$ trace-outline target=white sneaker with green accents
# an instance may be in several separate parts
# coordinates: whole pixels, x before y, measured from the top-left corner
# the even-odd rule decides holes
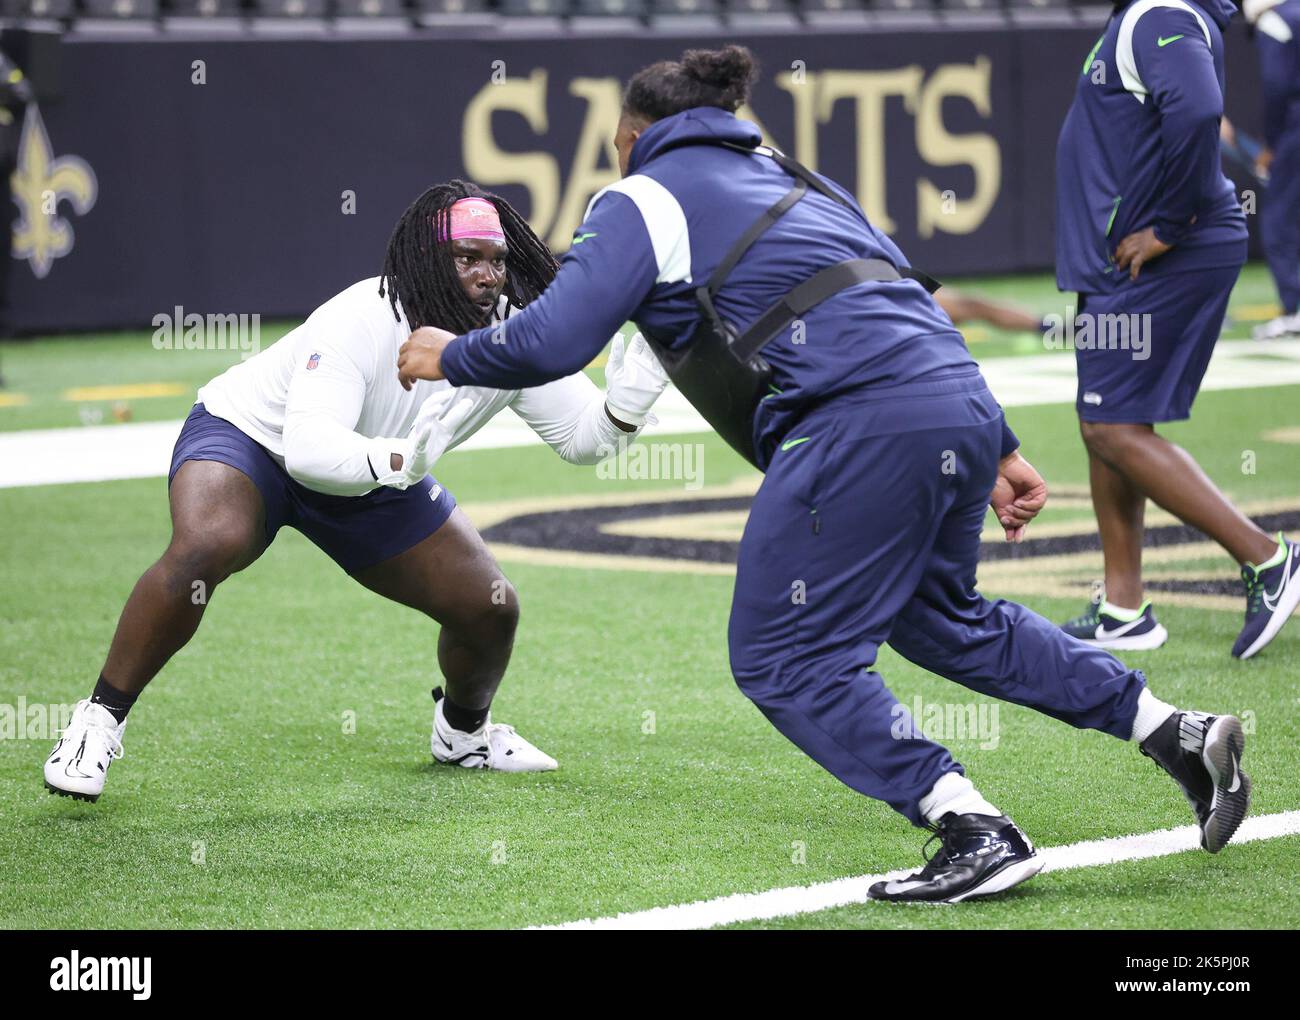
[[[1149,599],[1137,610],[1112,610],[1109,605],[1092,603],[1086,612],[1062,624],[1062,628],[1070,635],[1095,646],[1112,650],[1148,650],[1160,647],[1168,640],[1168,631],[1157,620]]]

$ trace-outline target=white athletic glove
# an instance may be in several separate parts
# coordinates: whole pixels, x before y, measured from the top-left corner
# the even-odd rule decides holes
[[[605,368],[606,388],[606,403],[611,416],[629,425],[639,426],[645,423],[651,408],[668,384],[669,378],[642,335],[637,333],[630,344],[625,344],[621,335],[614,336]]]
[[[433,395],[426,400],[406,438],[377,438],[370,440],[368,457],[372,472],[380,485],[403,490],[422,481],[453,439],[456,430],[473,408],[474,400],[459,395],[456,389],[450,388]],[[403,468],[395,471],[391,468],[391,454],[399,454]]]

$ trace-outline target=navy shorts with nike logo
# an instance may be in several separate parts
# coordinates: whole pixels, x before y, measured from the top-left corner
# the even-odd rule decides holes
[[[177,439],[168,476],[169,487],[181,465],[190,460],[219,461],[240,471],[251,479],[261,495],[265,510],[266,539],[269,545],[281,527],[288,526],[302,533],[349,574],[355,574],[406,551],[436,531],[450,516],[456,505],[454,497],[430,476],[403,491],[384,486],[362,496],[351,497],[321,494],[295,481],[264,447],[226,420],[210,414],[201,403],[194,406]]]
[[[1128,347],[1084,349],[1077,338],[1075,348],[1078,383],[1076,407],[1079,418],[1089,422],[1151,424],[1188,418],[1222,329],[1228,301],[1241,267],[1237,265],[1162,275],[1139,275],[1138,281],[1125,281],[1116,291],[1105,294],[1080,294],[1078,314],[1091,322],[1093,343],[1106,336],[1113,343],[1129,329]]]

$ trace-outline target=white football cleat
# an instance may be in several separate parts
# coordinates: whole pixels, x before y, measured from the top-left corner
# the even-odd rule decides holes
[[[44,766],[45,785],[51,793],[91,802],[96,801],[103,790],[107,770],[112,761],[123,756],[122,739],[126,722],[119,724],[108,708],[87,699],[78,702],[68,726],[64,730]]]
[[[443,711],[443,693],[440,687],[433,690],[435,708],[431,745],[432,754],[436,762],[457,765],[467,768],[478,768],[512,772],[535,772],[555,770],[559,765],[554,759],[517,734],[512,726],[491,722],[490,716],[478,730],[469,733],[455,729],[446,721]]]

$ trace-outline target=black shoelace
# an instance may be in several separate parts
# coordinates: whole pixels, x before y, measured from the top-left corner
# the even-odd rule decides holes
[[[956,854],[956,848],[952,843],[950,835],[946,827],[927,823],[926,827],[932,834],[922,848],[922,855],[926,862],[920,873],[920,877],[925,878],[933,877],[940,869],[947,865]],[[930,846],[935,840],[939,840],[940,846],[933,854],[929,853]]]

